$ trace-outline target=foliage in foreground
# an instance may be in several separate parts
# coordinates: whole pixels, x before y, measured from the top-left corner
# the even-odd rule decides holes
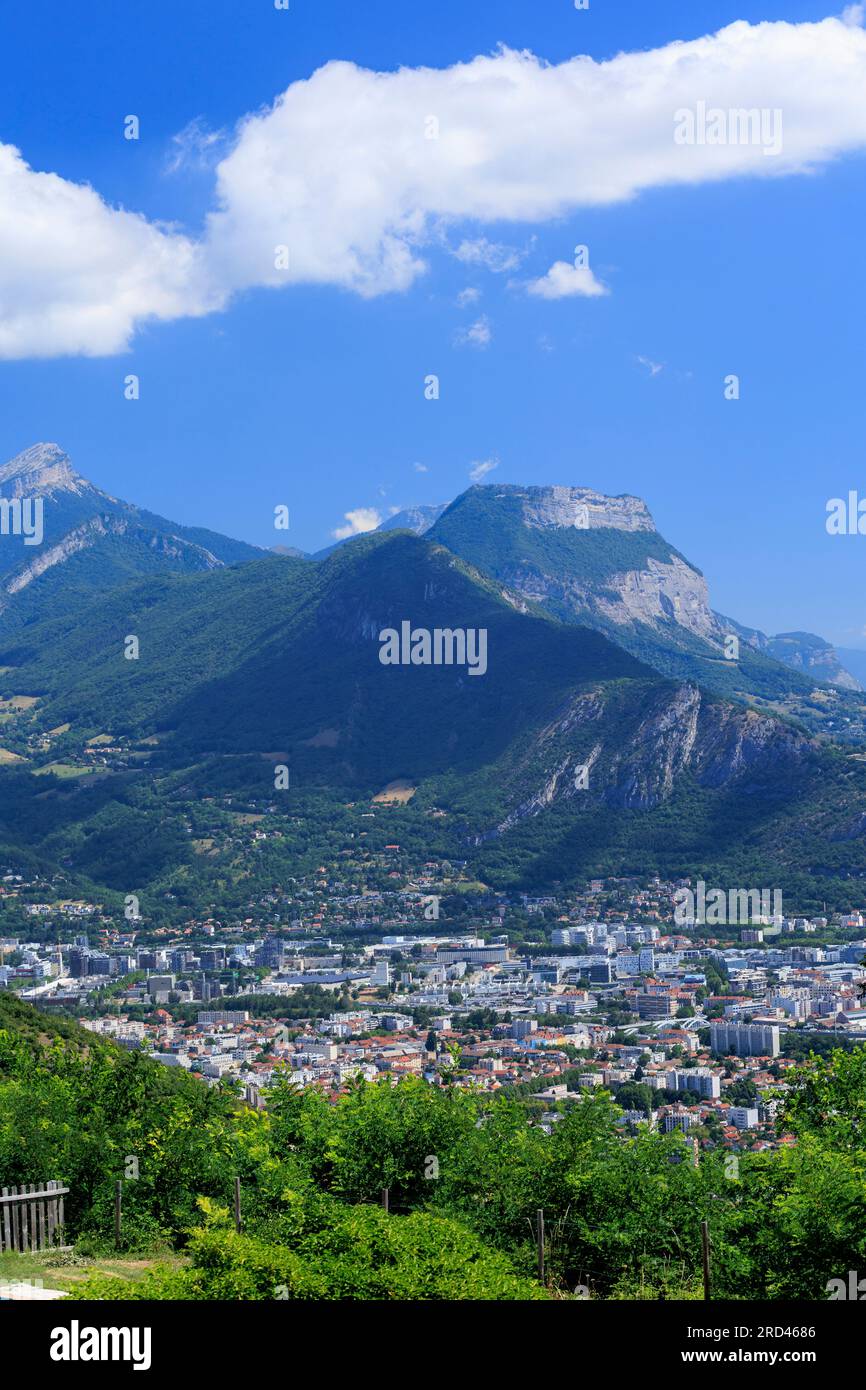
[[[95,1277],[81,1286],[81,1297],[94,1299],[269,1300],[539,1300],[548,1296],[536,1282],[516,1276],[507,1256],[489,1249],[473,1233],[454,1220],[426,1212],[391,1216],[372,1206],[347,1207],[331,1201],[313,1222],[297,1221],[298,1212],[270,1232],[270,1238],[236,1233],[227,1227],[227,1212],[217,1214],[217,1221],[193,1233],[189,1247],[189,1264],[181,1270],[159,1267],[139,1281]]]
[[[866,1264],[866,1048],[815,1060],[795,1078],[784,1123],[797,1142],[764,1153],[705,1151],[697,1168],[681,1135],[662,1136],[643,1127],[628,1137],[616,1123],[621,1111],[605,1093],[568,1104],[548,1134],[522,1099],[479,1094],[454,1086],[434,1088],[415,1078],[354,1085],[339,1099],[284,1083],[273,1089],[267,1114],[244,1107],[230,1086],[213,1087],[106,1044],[83,1046],[80,1039],[15,1026],[10,1014],[0,1034],[0,1174],[5,1184],[60,1179],[69,1186],[69,1233],[82,1248],[112,1249],[114,1183],[123,1179],[123,1249],[185,1251],[184,1268],[159,1270],[131,1292],[115,1281],[88,1284],[91,1297],[262,1298],[332,1298],[507,1299],[546,1296],[536,1281],[535,1216],[545,1209],[548,1291],[571,1296],[578,1287],[602,1298],[689,1298],[701,1287],[701,1220],[710,1222],[714,1297],[738,1299],[823,1299],[828,1281]],[[240,1236],[224,1224],[237,1174],[241,1180],[244,1231]],[[379,1207],[382,1188],[389,1188],[391,1214]]]

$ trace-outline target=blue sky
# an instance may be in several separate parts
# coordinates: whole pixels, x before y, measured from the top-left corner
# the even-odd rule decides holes
[[[466,488],[475,464],[497,462],[486,481],[583,485],[645,497],[663,534],[707,574],[715,608],[767,631],[810,629],[848,646],[866,646],[862,592],[866,536],[829,537],[824,527],[826,500],[866,486],[862,334],[866,311],[862,264],[864,146],[855,132],[844,151],[804,172],[656,184],[616,200],[582,203],[552,216],[455,217],[421,249],[426,268],[402,288],[366,296],[341,283],[243,284],[214,312],[137,322],[127,345],[98,355],[9,353],[0,364],[0,455],[5,459],[39,439],[60,442],[83,473],[108,491],[180,521],[204,525],[265,545],[284,540],[311,551],[327,544],[348,512],[447,500]],[[0,142],[17,147],[31,168],[91,186],[109,208],[121,207],[197,240],[214,205],[214,164],[232,149],[235,124],[335,58],[386,74],[402,67],[447,69],[505,45],[559,65],[581,53],[600,61],[710,34],[737,20],[812,23],[834,13],[828,3],[592,3],[581,12],[568,0],[453,0],[407,6],[406,1],[291,0],[289,13],[275,11],[270,0],[155,0],[136,6],[7,0],[0,17]],[[557,261],[570,262],[577,243],[590,246],[592,270],[608,294],[548,299],[527,291]],[[509,248],[514,263],[504,272],[454,255],[463,240]],[[174,140],[191,125],[219,136],[202,151]],[[270,521],[277,502],[290,506],[292,530],[275,535]],[[125,401],[122,382],[129,372],[140,376],[141,399]],[[123,120],[131,112],[141,119],[140,140],[123,140]],[[440,400],[423,399],[426,374],[440,376]],[[740,376],[740,400],[724,399],[724,377]],[[56,234],[60,262],[69,233],[61,221]]]

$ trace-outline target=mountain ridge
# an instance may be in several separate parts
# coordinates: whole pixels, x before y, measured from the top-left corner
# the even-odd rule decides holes
[[[41,499],[43,537],[38,546],[28,544],[23,535],[4,534],[0,540],[0,636],[45,618],[45,607],[55,605],[72,621],[82,608],[116,585],[157,570],[192,571],[246,561],[267,552],[202,528],[182,526],[108,494],[76,471],[68,455],[55,443],[34,444],[0,467],[0,499]],[[57,569],[65,569],[75,557],[74,577],[68,585],[53,583]]]

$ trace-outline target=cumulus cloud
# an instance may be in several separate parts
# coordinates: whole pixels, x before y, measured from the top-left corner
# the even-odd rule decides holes
[[[14,146],[0,145],[0,359],[68,355],[105,356],[125,349],[137,325],[148,320],[169,320],[212,311],[225,303],[226,293],[211,283],[203,265],[201,247],[171,228],[148,222],[143,216],[109,207],[92,188],[31,169]]]
[[[499,458],[492,458],[487,460],[474,462],[470,468],[468,476],[473,483],[478,483],[488,474],[499,466]]]
[[[468,346],[484,350],[492,340],[492,331],[489,319],[486,315],[483,315],[467,328],[458,330],[454,338],[455,346]]]
[[[339,60],[292,84],[270,107],[243,118],[215,172],[214,203],[196,239],[106,204],[93,189],[29,169],[15,148],[0,145],[0,356],[103,354],[123,350],[138,323],[212,311],[248,288],[324,283],[367,296],[408,289],[428,268],[428,257],[454,231],[463,263],[505,271],[508,257],[522,254],[482,234],[504,223],[538,225],[580,208],[624,203],[646,189],[807,172],[866,144],[866,43],[861,6],[853,5],[840,17],[809,23],[737,21],[713,35],[597,61],[583,55],[552,65],[530,53],[504,50],[444,69],[406,68],[378,74]],[[677,112],[697,110],[700,103],[725,111],[764,108],[784,114],[780,152],[769,158],[760,143],[678,143],[674,138]],[[437,116],[438,136],[430,139],[429,113]]]
[[[428,466],[424,464],[416,461],[413,465],[414,470],[420,473],[425,473],[429,471]]]
[[[558,299],[573,296],[596,297],[609,293],[607,287],[597,280],[592,270],[587,266],[581,267],[566,261],[556,261],[545,275],[527,285],[528,293],[548,299]]]
[[[364,507],[349,511],[344,514],[345,525],[336,528],[330,533],[335,540],[343,540],[353,536],[373,531],[381,525],[383,519],[378,511],[371,507]]]
[[[837,18],[814,23],[735,23],[710,36],[597,62],[583,55],[554,66],[529,53],[505,50],[442,70],[423,68],[376,74],[336,61],[288,88],[272,108],[243,122],[235,148],[217,169],[219,210],[208,220],[208,243],[222,281],[237,285],[318,282],[341,285],[365,295],[405,289],[427,268],[425,252],[444,223],[541,223],[577,208],[624,202],[644,189],[805,170],[866,142],[866,32]],[[780,108],[785,118],[781,153],[769,159],[759,144],[679,144],[674,141],[675,114],[702,101],[719,108]],[[479,234],[461,240],[456,253],[464,262],[501,270],[512,268],[519,253]],[[273,270],[273,246],[284,242],[291,250],[289,274]],[[424,138],[429,112],[438,116],[438,139]]]
[[[480,297],[480,291],[474,287],[468,287],[458,293],[457,302],[458,307],[463,308],[477,302]]]

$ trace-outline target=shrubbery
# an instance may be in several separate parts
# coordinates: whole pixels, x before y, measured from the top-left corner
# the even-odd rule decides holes
[[[229,1086],[211,1087],[105,1044],[67,1023],[57,1024],[10,1000],[0,1030],[0,1175],[9,1184],[59,1179],[70,1187],[67,1233],[93,1249],[112,1250],[114,1182],[123,1180],[123,1248],[151,1252],[160,1245],[182,1257],[133,1287],[90,1283],[90,1297],[275,1298],[283,1285],[289,1298],[523,1298],[573,1294],[579,1285],[604,1298],[692,1298],[701,1276],[701,1220],[710,1224],[715,1297],[736,1299],[823,1299],[828,1281],[866,1263],[866,1048],[815,1060],[795,1081],[784,1122],[797,1141],[774,1152],[740,1153],[733,1171],[724,1150],[705,1151],[697,1168],[682,1135],[624,1134],[615,1121],[621,1112],[605,1092],[568,1103],[548,1134],[524,1100],[429,1085],[416,1078],[355,1084],[339,1098],[281,1083],[272,1091],[267,1114],[247,1109]],[[534,1221],[540,1207],[546,1219],[547,1291],[537,1286]],[[243,1234],[226,1225],[236,1175],[241,1178]],[[137,1158],[138,1176],[125,1178],[130,1156]],[[389,1189],[390,1214],[380,1208],[382,1188]]]

